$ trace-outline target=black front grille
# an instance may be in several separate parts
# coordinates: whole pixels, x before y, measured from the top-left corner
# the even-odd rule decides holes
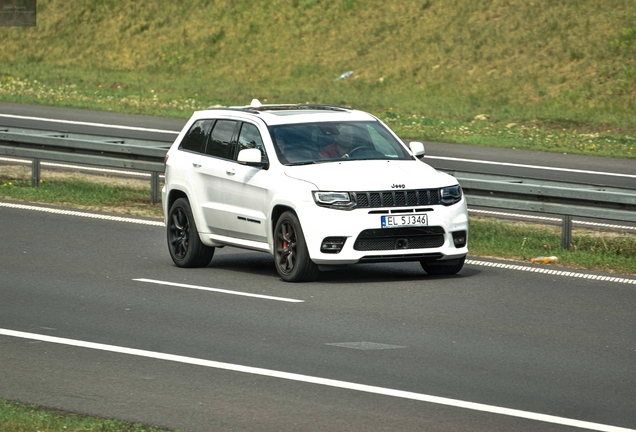
[[[440,203],[439,189],[424,189],[422,190],[377,191],[367,192],[353,192],[355,199],[357,208],[393,207],[427,205],[436,205]]]
[[[397,250],[436,248],[443,246],[445,240],[443,227],[414,227],[412,228],[401,228],[371,229],[362,231],[354,243],[354,249],[360,251]]]

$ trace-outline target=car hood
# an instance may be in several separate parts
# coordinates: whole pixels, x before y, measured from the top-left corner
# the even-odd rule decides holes
[[[288,177],[312,183],[320,190],[341,191],[352,191],[406,189],[426,189],[444,187],[459,183],[452,176],[437,171],[428,165],[418,160],[401,161],[391,160],[370,160],[352,161],[334,162],[285,167],[285,173]]]

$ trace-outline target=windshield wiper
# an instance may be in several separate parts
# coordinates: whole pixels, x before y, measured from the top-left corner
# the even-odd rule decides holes
[[[310,161],[305,161],[290,163],[286,165],[288,166],[299,166],[313,164],[317,164],[317,162],[312,160],[308,160]]]

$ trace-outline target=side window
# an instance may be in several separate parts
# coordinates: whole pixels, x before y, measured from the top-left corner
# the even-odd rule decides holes
[[[238,141],[238,149],[237,153],[244,149],[256,148],[261,151],[261,156],[262,160],[265,160],[265,151],[261,136],[256,126],[252,124],[247,123],[243,123],[239,136]]]
[[[203,153],[205,148],[205,143],[207,134],[213,121],[214,120],[200,120],[194,123],[181,142],[179,148],[185,150],[199,153]]]
[[[229,120],[218,120],[214,126],[206,147],[205,153],[212,156],[228,159],[233,159],[233,148],[231,140],[237,122]]]

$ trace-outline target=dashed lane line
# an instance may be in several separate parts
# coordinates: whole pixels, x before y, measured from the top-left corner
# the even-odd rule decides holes
[[[303,300],[270,296],[223,289],[214,288],[171,282],[141,278],[137,279],[133,279],[133,281],[155,284],[160,285],[171,286],[190,289],[213,292],[242,296],[285,302],[296,303],[302,303],[305,301]]]
[[[636,279],[632,279],[620,277],[616,277],[604,275],[600,275],[562,270],[557,270],[552,268],[540,267],[534,267],[516,264],[511,264],[496,262],[473,260],[470,259],[465,261],[465,264],[479,266],[492,267],[504,269],[536,273],[577,278],[607,282],[612,282],[636,285]]]

